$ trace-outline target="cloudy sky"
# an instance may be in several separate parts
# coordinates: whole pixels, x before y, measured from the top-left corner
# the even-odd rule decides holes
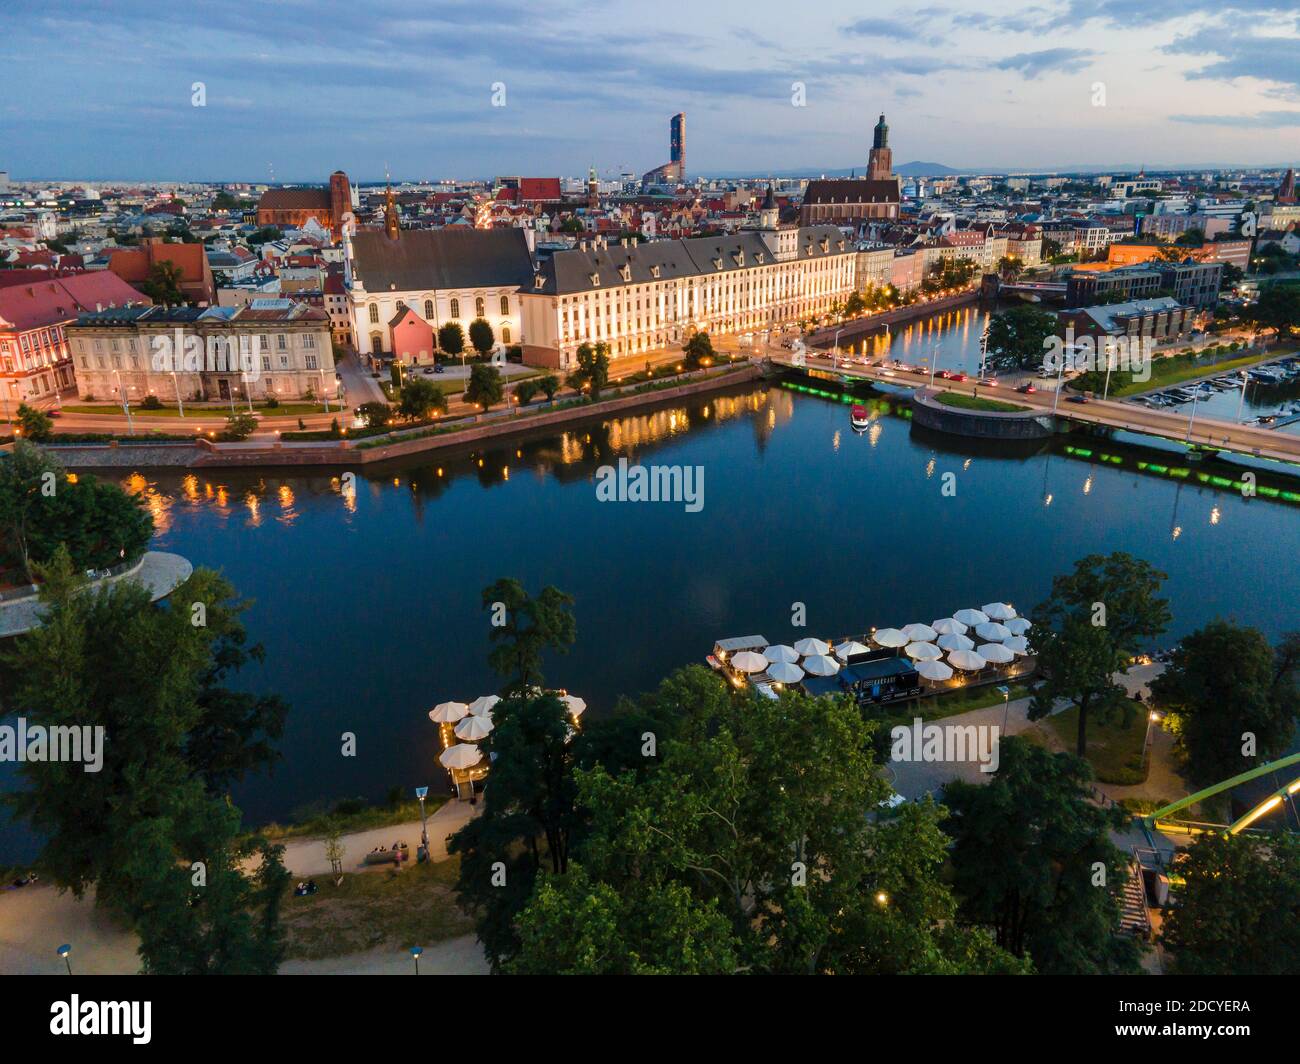
[[[643,171],[667,160],[668,117],[680,109],[688,114],[688,170],[697,173],[862,166],[877,113],[887,112],[896,164],[918,159],[965,168],[1014,169],[1291,163],[1300,158],[1300,17],[1294,0],[1049,0],[1036,7],[1006,0],[958,1],[906,11],[877,0],[832,0],[795,4],[773,0],[604,0],[603,4],[496,0],[4,0],[0,4],[0,166],[17,178],[252,180],[317,181],[338,167],[360,180],[382,178],[386,165],[398,179],[561,173]],[[205,106],[193,106],[196,81],[204,84]],[[504,106],[492,106],[495,84],[504,85]],[[793,105],[801,83],[805,106]]]

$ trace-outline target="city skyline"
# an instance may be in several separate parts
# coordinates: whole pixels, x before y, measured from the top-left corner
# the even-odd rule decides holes
[[[635,12],[619,2],[594,22],[573,6],[539,14],[509,0],[445,7],[432,15],[406,0],[387,0],[362,23],[341,3],[267,5],[252,19],[208,3],[169,13],[135,2],[114,4],[112,26],[84,16],[84,5],[16,1],[7,15],[10,92],[2,111],[11,136],[1,166],[17,180],[319,181],[319,174],[343,167],[359,181],[471,178],[518,172],[645,172],[667,157],[667,117],[681,110],[690,117],[692,174],[864,168],[872,124],[880,110],[889,114],[897,163],[921,160],[974,171],[1283,166],[1300,119],[1300,77],[1294,59],[1298,17],[1278,0],[1146,6],[1136,12],[1073,0],[1025,9],[952,4],[875,17],[838,0],[787,26],[730,3],[705,12],[670,4],[660,22],[689,29],[640,32]],[[78,57],[74,75],[54,80],[40,74],[51,50]]]

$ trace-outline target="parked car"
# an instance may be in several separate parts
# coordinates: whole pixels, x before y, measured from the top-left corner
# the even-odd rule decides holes
[[[441,374],[445,373],[445,367],[440,363],[436,363],[432,371],[436,374]]]

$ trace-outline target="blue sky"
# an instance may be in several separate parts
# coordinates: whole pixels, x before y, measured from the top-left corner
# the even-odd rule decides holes
[[[0,166],[17,178],[252,180],[316,181],[338,167],[360,180],[381,178],[386,165],[402,179],[529,174],[642,171],[667,160],[668,117],[680,109],[688,114],[688,169],[692,172],[862,166],[877,113],[888,113],[896,163],[918,159],[977,169],[1278,164],[1300,157],[1300,18],[1293,0],[1050,0],[1034,7],[1000,0],[950,2],[904,10],[872,0],[821,0],[813,5],[741,0],[537,4],[512,0],[220,0],[1,0],[0,5]],[[190,104],[195,81],[206,87],[206,107]],[[505,107],[492,107],[492,85],[505,83]],[[805,85],[806,106],[791,105],[795,82]],[[1094,106],[1096,82],[1105,84],[1105,106]]]

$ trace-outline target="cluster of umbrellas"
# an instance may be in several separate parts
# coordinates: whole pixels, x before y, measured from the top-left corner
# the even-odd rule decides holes
[[[455,701],[439,703],[428,715],[432,721],[439,724],[453,724],[455,734],[461,742],[448,746],[439,756],[439,762],[449,769],[469,769],[482,761],[482,752],[476,743],[493,731],[492,710],[502,699],[496,695],[484,695],[467,704]],[[584,699],[564,693],[560,698],[575,719],[586,710]]]
[[[838,672],[843,662],[852,654],[864,652],[867,648],[858,643],[850,641],[835,647],[833,657],[831,645],[822,640],[809,637],[796,642],[793,646],[778,644],[769,646],[761,653],[754,651],[741,651],[730,659],[731,666],[741,672],[749,674],[764,672],[774,681],[782,683],[795,683],[803,679],[805,675],[830,676]]]
[[[875,631],[871,637],[880,647],[899,648],[916,663],[917,672],[926,679],[941,681],[951,679],[954,669],[971,672],[978,671],[990,663],[1005,664],[1029,652],[1026,636],[1031,622],[1017,616],[1015,609],[1007,603],[992,602],[979,609],[960,609],[952,617],[936,619],[932,624],[912,623],[900,629],[886,628]],[[972,630],[984,642],[979,645],[967,634]]]

